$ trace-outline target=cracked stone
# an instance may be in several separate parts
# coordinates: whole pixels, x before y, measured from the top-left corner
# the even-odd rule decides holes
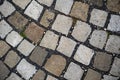
[[[81,70],[83,69],[78,65],[72,62],[71,62],[68,67],[67,71],[65,73],[64,77],[68,80],[80,80],[82,78],[84,71],[85,70]]]
[[[89,41],[91,42],[89,43],[95,47],[102,49],[104,46],[106,42],[107,36],[107,32],[102,30],[94,30],[91,37]]]
[[[0,23],[0,38],[4,39],[8,33],[12,30],[12,27],[4,20],[3,19]]]
[[[96,57],[95,55],[93,66],[98,69],[100,70],[107,71],[110,69],[112,59],[112,55],[106,54],[108,53],[100,52],[96,52]]]
[[[15,51],[11,50],[11,52],[10,50],[6,57],[4,62],[11,68],[12,68],[19,62],[20,58]]]
[[[62,15],[59,14],[56,19],[54,23],[53,24],[52,29],[62,33],[66,35],[67,35],[72,25],[72,20],[73,22],[72,18]]]
[[[60,75],[64,69],[66,65],[66,59],[59,55],[52,55],[47,61],[44,67],[45,69],[51,73],[52,73],[57,76],[61,76]]]
[[[13,73],[11,73],[11,75],[5,80],[22,80],[17,74]]]
[[[50,7],[52,4],[54,0],[37,0],[37,1]]]
[[[24,59],[22,59],[18,65],[17,68],[17,70],[22,76],[24,78],[27,80],[29,80],[33,75],[34,74],[35,74],[37,70],[36,70],[35,66],[34,66],[28,62]]]
[[[41,66],[42,66],[43,63],[48,53],[45,49],[38,46],[34,49],[34,50],[30,56],[30,59],[34,62]]]
[[[106,45],[105,50],[113,53],[120,54],[120,44],[119,46],[120,42],[120,37],[115,35],[110,35]]]
[[[70,14],[69,13],[73,4],[73,0],[57,0],[56,2],[55,9],[66,14]]]
[[[90,22],[91,23],[92,23],[100,27],[104,27],[108,14],[108,13],[102,10],[94,9],[93,9],[91,13]],[[99,15],[99,16],[98,17],[98,15]]]
[[[77,21],[77,22],[72,33],[72,36],[79,41],[84,42],[85,42],[89,35],[90,35],[91,31],[90,25],[87,24],[87,23],[79,21]]]
[[[89,8],[89,5],[81,2],[76,1],[74,4],[70,14],[72,16],[80,19],[84,21],[87,21],[87,17]]]
[[[25,33],[26,37],[30,39],[31,40],[36,43],[39,42],[39,39],[40,41],[43,35],[45,30],[44,29],[33,22],[32,23],[31,22],[27,28],[24,33]]]
[[[24,30],[25,26],[26,25],[28,21],[23,15],[16,11],[15,13],[8,18],[8,22],[13,25],[16,29],[20,31]]]
[[[24,13],[35,20],[39,20],[38,19],[40,16],[42,12],[43,8],[44,7],[39,4],[34,0],[33,0],[27,8]]]
[[[75,47],[77,43],[71,39],[66,37],[62,36],[60,40],[59,44],[57,48],[57,52],[58,51],[65,55],[69,57],[71,56]]]

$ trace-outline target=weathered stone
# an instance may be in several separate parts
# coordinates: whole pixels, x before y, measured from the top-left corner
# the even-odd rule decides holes
[[[11,75],[5,80],[22,80],[17,74],[13,73],[11,73]]]
[[[18,47],[17,50],[21,52],[23,55],[28,56],[32,51],[35,47],[35,46],[26,40],[24,39]]]
[[[13,13],[15,10],[14,6],[6,0],[4,2],[0,7],[0,12],[6,17]],[[7,6],[6,7],[6,5],[7,5]]]
[[[56,19],[54,23],[53,24],[52,29],[62,33],[63,34],[67,35],[72,25],[72,18],[62,15],[59,14]]]
[[[40,24],[41,24],[46,27],[47,27],[52,23],[55,16],[55,15],[52,11],[48,10],[45,10],[45,11],[40,22]]]
[[[120,16],[116,15],[111,15],[110,23],[108,24],[108,28],[107,29],[111,31],[118,32],[120,31]]]
[[[34,66],[29,63],[24,59],[23,58],[19,64],[18,63],[17,70],[22,76],[24,78],[27,80],[29,80],[33,75],[34,74],[35,74],[37,70],[35,68],[35,66]]]
[[[107,0],[107,8],[112,11],[116,12],[120,12],[120,0],[114,0],[116,1],[112,0]]]
[[[55,50],[55,48],[56,48],[59,36],[54,33],[55,32],[47,31],[42,40],[40,44],[40,46],[42,46],[50,49]]]
[[[115,57],[112,67],[110,71],[111,74],[116,76],[120,77],[120,58]]]
[[[79,21],[77,21],[77,22],[72,33],[72,36],[79,41],[84,42],[85,42],[89,35],[90,35],[91,31],[90,25],[89,25],[86,23]]]
[[[54,77],[49,75],[48,75],[46,80],[59,80]]]
[[[94,54],[93,50],[83,45],[80,45],[77,51],[74,56],[74,59],[83,64],[88,65],[89,65],[92,58]]]
[[[34,76],[32,80],[45,80],[45,76],[46,76],[45,72],[41,70],[38,70],[36,74]]]
[[[95,9],[93,9],[91,13],[90,22],[91,23],[92,23],[100,27],[104,27],[108,14],[107,12],[101,10]]]
[[[91,45],[93,45],[95,47],[102,49],[104,46],[106,42],[107,37],[107,33],[105,31],[101,30],[94,30],[92,34],[91,39],[89,40]]]
[[[8,18],[9,23],[13,25],[14,27],[20,31],[22,31],[27,23],[29,21],[27,19],[18,12],[16,11],[13,15]]]
[[[31,22],[25,31],[25,34],[27,37],[28,38],[34,42],[36,43],[40,40],[41,40],[42,37],[45,30],[41,27],[40,27],[36,24],[33,22],[32,23]]]
[[[16,47],[22,40],[24,38],[20,36],[17,32],[13,31],[10,33],[9,33],[6,39],[6,40],[12,47]]]
[[[25,9],[25,7],[29,4],[31,0],[12,0],[14,3],[23,9]]]
[[[8,33],[12,30],[11,26],[4,20],[3,19],[0,23],[0,38],[4,39]]]
[[[48,6],[51,6],[54,0],[36,0],[39,2]]]
[[[120,54],[120,37],[115,35],[110,35],[106,45],[105,50],[113,53]]]
[[[73,3],[73,0],[57,0],[56,2],[55,9],[66,14],[69,14],[70,11]]]
[[[84,79],[85,80],[101,80],[101,74],[91,69],[88,69],[87,73]]]
[[[82,77],[84,72],[79,65],[75,64],[76,63],[71,62],[69,65],[67,70],[64,76],[67,80],[81,80]]]
[[[10,71],[8,69],[1,60],[0,62],[0,80],[4,80],[8,75]]]
[[[10,48],[10,46],[5,42],[1,40],[0,41],[0,58],[3,57]]]
[[[100,80],[118,80],[119,78],[120,77],[115,77],[107,75],[105,75],[104,74],[103,79]]]
[[[70,14],[72,16],[80,19],[84,21],[87,21],[88,9],[89,11],[89,5],[81,2],[77,2],[77,0],[74,4]]]
[[[58,51],[69,57],[71,57],[71,56],[76,45],[76,42],[69,38],[62,36],[60,40],[59,44],[57,48],[57,52]]]
[[[110,55],[106,53],[100,52],[96,52],[96,54],[93,65],[94,67],[100,70],[107,71],[111,68],[110,67],[112,59],[112,55]]]
[[[86,0],[90,3],[91,5],[91,3],[100,7],[103,6],[103,1],[101,0]]]
[[[6,57],[4,62],[11,68],[12,68],[17,64],[20,59],[20,57],[18,56],[16,52],[11,50],[11,52],[10,50]]]
[[[36,47],[30,56],[30,59],[34,62],[41,66],[42,66],[43,63],[48,53],[46,50],[38,46],[39,47]]]
[[[46,70],[52,73],[57,76],[61,76],[60,75],[64,69],[66,65],[66,61],[65,58],[61,57],[63,56],[57,55],[52,55],[47,61],[44,67]]]
[[[35,20],[39,20],[38,19],[42,12],[43,8],[44,7],[39,4],[34,0],[33,0],[27,8],[24,13]]]

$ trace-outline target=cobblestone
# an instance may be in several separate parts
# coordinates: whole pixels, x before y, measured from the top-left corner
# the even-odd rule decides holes
[[[55,78],[49,75],[48,75],[46,80],[59,80]]]
[[[3,19],[0,23],[0,36],[3,40],[5,38],[8,33],[12,30],[12,27],[4,20]]]
[[[13,73],[11,73],[11,75],[5,80],[22,80],[17,74]]]
[[[88,2],[98,6],[100,7],[103,6],[103,1],[101,0],[88,0]]]
[[[36,0],[39,2],[48,6],[51,6],[54,0]]]
[[[119,78],[120,77],[115,77],[107,75],[102,76],[105,77],[101,80],[118,80]]]

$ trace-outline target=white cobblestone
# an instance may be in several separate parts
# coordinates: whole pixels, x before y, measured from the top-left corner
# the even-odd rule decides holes
[[[59,14],[56,19],[54,23],[53,24],[52,29],[67,35],[72,25],[72,18],[62,15]]]
[[[17,32],[13,31],[9,34],[8,35],[6,39],[6,40],[11,46],[15,47],[22,41],[23,37],[20,36]]]
[[[4,20],[3,19],[0,23],[0,36],[3,40],[5,38],[8,33],[12,30],[11,26]]]
[[[58,51],[69,57],[71,56],[76,45],[76,42],[69,38],[62,36],[60,40],[59,45],[57,48],[57,52]]]
[[[70,14],[69,13],[73,4],[73,0],[57,0],[56,2],[55,9],[66,14]]]
[[[17,49],[18,49],[23,55],[28,56],[35,47],[35,46],[26,40],[24,39],[18,47]]]
[[[51,6],[54,0],[39,0],[37,1],[48,6]]]
[[[19,76],[14,73],[10,73],[12,74],[5,80],[22,80]]]
[[[83,45],[80,45],[76,53],[75,54],[74,59],[83,64],[88,65],[89,65],[92,58],[94,54],[93,50]]]
[[[29,78],[33,76],[33,73],[34,75],[37,70],[35,68],[35,66],[34,66],[29,63],[24,59],[23,58],[19,64],[18,63],[17,70],[22,76],[24,78],[27,80],[31,79]]]
[[[56,78],[51,76],[52,75],[48,75],[46,80],[59,80],[57,79]]]
[[[33,0],[27,8],[24,13],[30,17],[36,20],[38,20],[38,19],[42,12],[43,8],[43,6],[42,6],[35,1]]]
[[[77,22],[72,33],[72,36],[79,41],[83,42],[86,41],[86,40],[88,37],[91,31],[90,25],[87,24],[87,23],[79,21],[77,21]]]
[[[120,77],[115,77],[107,75],[104,75],[102,80],[118,80],[119,78]]]

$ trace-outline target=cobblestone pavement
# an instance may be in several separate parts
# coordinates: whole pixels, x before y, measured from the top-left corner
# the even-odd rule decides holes
[[[120,80],[120,0],[4,0],[4,3],[0,5],[0,80]]]

